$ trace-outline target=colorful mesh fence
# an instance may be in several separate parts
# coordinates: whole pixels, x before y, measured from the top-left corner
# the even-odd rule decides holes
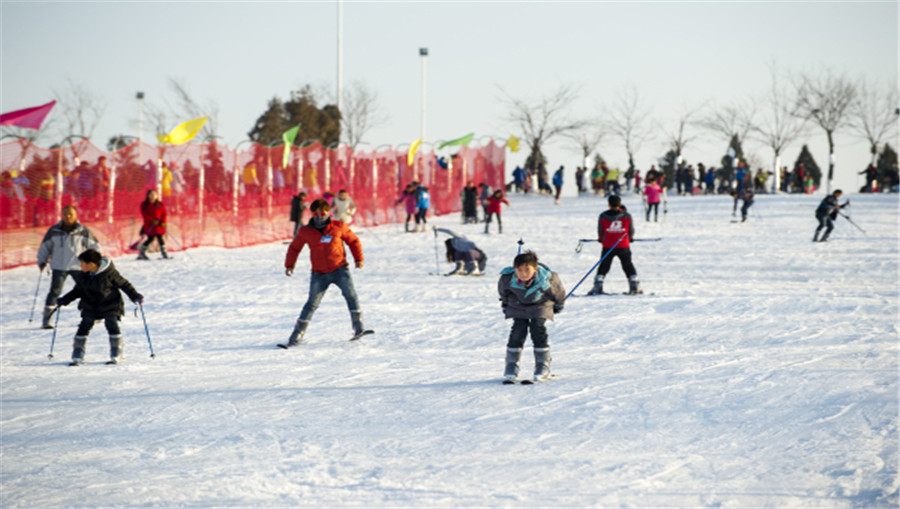
[[[317,144],[291,150],[286,168],[282,167],[284,146],[268,147],[243,142],[234,149],[215,143],[157,147],[137,141],[115,152],[106,154],[85,140],[60,149],[45,149],[24,141],[0,144],[0,269],[35,263],[37,249],[47,229],[60,220],[61,209],[68,204],[77,207],[79,221],[89,227],[100,241],[105,255],[116,256],[126,253],[138,237],[142,222],[139,207],[149,189],[158,189],[168,214],[167,247],[174,250],[201,246],[240,247],[290,238],[294,227],[289,218],[291,198],[300,191],[308,193],[307,204],[326,193],[346,189],[358,208],[354,223],[367,226],[399,222],[406,218],[404,206],[396,204],[405,185],[415,180],[430,188],[432,216],[461,210],[461,192],[467,181],[483,182],[495,187],[504,183],[505,147],[493,142],[478,148],[458,147],[458,152],[439,160],[433,150],[419,150],[413,164],[408,166],[406,150],[353,151],[348,147],[328,151]]]

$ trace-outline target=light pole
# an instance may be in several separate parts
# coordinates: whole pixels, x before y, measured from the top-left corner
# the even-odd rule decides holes
[[[143,111],[143,106],[144,92],[138,91],[136,94],[136,98],[138,102],[139,111],[138,124],[138,139],[142,140]]]
[[[426,135],[426,73],[427,67],[428,47],[419,47],[419,53],[422,58],[422,71],[421,94],[421,130],[420,137],[424,142]]]
[[[342,4],[343,4],[342,0],[338,0],[337,5],[338,10],[337,29],[337,102],[338,110],[343,118],[342,80]]]

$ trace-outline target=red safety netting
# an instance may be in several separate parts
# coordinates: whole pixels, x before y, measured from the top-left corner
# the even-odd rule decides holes
[[[307,204],[326,193],[346,189],[358,208],[354,222],[365,226],[400,222],[406,218],[402,205],[395,205],[405,185],[415,180],[431,189],[431,214],[440,215],[461,210],[460,193],[468,181],[484,182],[494,187],[504,185],[505,147],[492,142],[479,148],[459,147],[459,152],[439,161],[434,151],[419,150],[412,165],[408,165],[406,150],[354,151],[348,147],[328,151],[318,144],[291,150],[286,168],[282,166],[284,146],[272,147],[241,143],[234,149],[215,143],[157,147],[137,141],[113,153],[105,153],[86,140],[58,149],[44,149],[23,140],[0,145],[0,269],[35,263],[37,249],[47,229],[59,220],[63,206],[76,205],[79,221],[89,227],[98,238],[105,254],[112,256],[124,254],[138,237],[142,222],[139,207],[149,189],[157,189],[168,212],[168,247],[173,250],[202,246],[239,247],[290,238],[293,226],[289,219],[291,197],[301,191],[308,193]]]

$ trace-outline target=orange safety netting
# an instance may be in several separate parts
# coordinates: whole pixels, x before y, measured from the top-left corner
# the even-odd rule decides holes
[[[103,152],[86,140],[58,149],[44,149],[23,140],[0,145],[0,269],[35,263],[37,249],[48,228],[59,221],[62,207],[74,204],[80,221],[96,234],[105,255],[116,256],[126,253],[139,236],[142,223],[139,207],[149,189],[158,189],[168,213],[168,247],[174,249],[204,246],[239,247],[290,238],[294,228],[289,219],[291,197],[301,191],[308,193],[307,204],[326,193],[346,189],[358,208],[354,223],[368,226],[404,221],[403,205],[396,204],[405,185],[415,180],[431,189],[431,214],[445,214],[461,210],[460,193],[468,180],[497,187],[504,184],[505,147],[492,142],[479,148],[457,147],[459,152],[439,161],[434,151],[419,150],[411,167],[405,150],[352,151],[348,146],[329,151],[317,144],[291,150],[287,167],[282,167],[284,146],[272,147],[241,143],[234,149],[218,143],[154,146],[137,141],[113,153]]]

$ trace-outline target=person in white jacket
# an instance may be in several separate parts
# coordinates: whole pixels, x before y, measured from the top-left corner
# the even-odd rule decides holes
[[[333,214],[334,219],[341,221],[348,225],[352,224],[353,216],[357,210],[353,201],[349,196],[346,190],[342,189],[338,193],[337,197],[334,199]]]
[[[63,208],[61,221],[49,228],[39,247],[37,255],[37,262],[40,272],[44,270],[48,263],[52,272],[50,289],[46,299],[43,313],[42,328],[51,330],[50,319],[56,305],[56,300],[61,294],[65,281],[68,276],[81,271],[79,255],[90,248],[100,252],[100,244],[91,231],[77,221],[77,211],[74,206],[69,205]]]

